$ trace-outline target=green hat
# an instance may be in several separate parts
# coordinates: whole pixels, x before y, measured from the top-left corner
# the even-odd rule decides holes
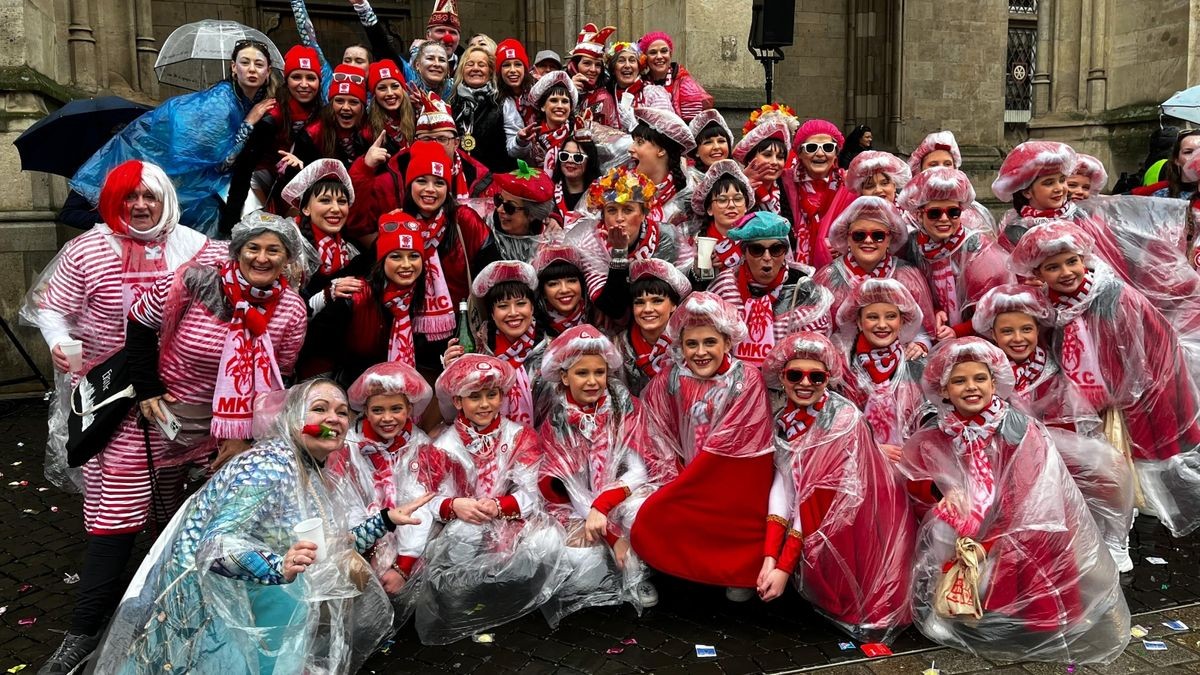
[[[737,227],[730,229],[727,233],[728,238],[737,242],[746,242],[764,240],[779,240],[787,242],[791,228],[791,224],[786,218],[769,211],[760,211],[745,215]]]

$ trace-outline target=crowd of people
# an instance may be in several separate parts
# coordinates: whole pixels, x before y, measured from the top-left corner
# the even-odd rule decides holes
[[[1118,577],[1133,568],[1127,534],[1138,511],[1182,537],[1200,525],[1200,292],[1190,199],[1200,176],[1200,131],[1179,134],[1158,196],[1105,196],[1106,168],[1062,143],[1029,140],[1010,151],[991,189],[1010,209],[998,222],[977,200],[952,132],[934,131],[906,158],[871,149],[871,130],[800,118],[782,103],[755,110],[738,139],[705,90],[674,57],[673,38],[660,32],[614,42],[614,27],[583,26],[568,59],[478,34],[463,46],[453,3],[438,0],[424,39],[402,54],[366,2],[352,3],[370,44],[347,48],[339,65],[326,64],[301,0],[292,1],[302,41],[275,64],[266,45],[243,40],[232,50],[229,78],[206,91],[175,97],[126,128],[82,167],[70,186],[95,206],[94,225],[65,246],[32,289],[22,317],[42,330],[58,372],[46,474],[83,492],[87,545],[71,626],[42,673],[65,673],[97,649],[100,672],[352,672],[411,617],[422,643],[451,643],[540,609],[551,626],[583,607],[629,603],[640,612],[658,602],[654,574],[723,587],[730,602],[777,599],[789,585],[853,640],[888,643],[911,624],[934,642],[998,659],[1109,663],[1128,643],[1130,618]],[[72,393],[116,353],[126,360],[137,403],[71,467]],[[119,582],[142,529],[158,537],[127,590]],[[82,343],[82,368],[67,352]]]

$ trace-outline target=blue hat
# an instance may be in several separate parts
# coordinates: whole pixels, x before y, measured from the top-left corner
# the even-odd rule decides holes
[[[736,228],[731,229],[726,233],[729,239],[739,242],[746,242],[762,240],[779,240],[787,242],[791,228],[791,224],[786,218],[769,211],[760,211],[745,215]]]

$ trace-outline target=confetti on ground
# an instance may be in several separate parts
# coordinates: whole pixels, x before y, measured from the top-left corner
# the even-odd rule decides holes
[[[13,467],[19,466],[24,462],[20,461],[16,461],[11,464],[11,466],[15,466]]]
[[[59,508],[56,506],[51,506],[50,509],[51,512],[55,512],[55,513],[59,511]]]
[[[81,577],[77,574],[68,573],[64,575],[63,582],[66,584],[71,585],[79,582]]]
[[[921,675],[941,675],[941,671],[935,667],[931,663],[931,667],[923,671]]]
[[[1144,627],[1140,625],[1135,625],[1131,627],[1130,633],[1133,638],[1140,639],[1148,635],[1149,631]]]
[[[845,651],[854,650],[856,647],[854,643],[850,642],[841,642],[838,644],[840,651]]]
[[[1068,664],[1067,667],[1067,673],[1073,673],[1077,670],[1075,664]]]
[[[17,481],[12,481],[8,483],[8,486],[13,487],[17,487],[21,484]]]
[[[1168,563],[1165,559],[1158,557],[1145,557],[1145,562],[1155,565],[1165,565]]]
[[[495,639],[494,634],[490,633],[483,633],[481,634],[477,634],[472,636],[472,640],[477,643],[481,643],[488,644],[494,643]]]
[[[1143,640],[1143,646],[1148,651],[1163,651],[1167,650],[1167,646],[1165,642],[1161,641],[1155,641]]]
[[[624,645],[637,645],[638,643],[636,638],[631,637],[623,640],[620,642]]]
[[[27,666],[27,664],[20,664],[7,669],[7,673],[13,674],[18,673],[25,669]]]
[[[19,448],[24,446],[24,443],[22,442],[18,442],[17,445]]]
[[[36,510],[29,508],[25,509],[23,509],[23,513],[32,515],[38,513]]]
[[[1172,620],[1163,623],[1164,626],[1172,630],[1179,631],[1184,631],[1189,630],[1188,626],[1183,622],[1179,620]]]
[[[623,653],[625,650],[623,646],[615,646],[607,649],[605,653],[609,655],[615,655]]]
[[[6,613],[8,608],[7,606],[0,606],[0,615],[2,615]]]
[[[36,623],[37,619],[36,617],[27,617],[19,619],[18,624],[22,626],[28,626],[32,625]]]
[[[715,658],[717,654],[715,647],[711,645],[707,645],[695,644],[695,652],[697,657],[706,658]]]
[[[44,492],[49,490],[49,488],[45,487],[41,487],[37,488],[38,493],[39,492]]]
[[[18,593],[25,593],[30,591],[34,588],[32,584],[25,583],[18,587]]]
[[[27,480],[23,480],[18,483],[20,487],[25,487],[29,485],[29,483]]]

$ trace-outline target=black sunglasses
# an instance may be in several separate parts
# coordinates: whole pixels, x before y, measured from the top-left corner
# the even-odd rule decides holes
[[[795,384],[803,381],[806,377],[810,383],[814,385],[820,385],[825,383],[828,378],[828,373],[824,371],[818,370],[809,371],[797,369],[785,370],[783,374],[787,382]]]
[[[819,149],[827,153],[832,153],[836,150],[837,144],[833,142],[819,143],[805,143],[801,147],[804,152],[808,154],[815,154]]]
[[[943,208],[939,207],[931,207],[924,210],[924,214],[929,218],[933,220],[941,220],[944,214],[951,220],[959,218],[963,210],[958,207]]]
[[[883,242],[887,238],[888,233],[884,231],[877,230],[869,232],[861,231],[852,232],[850,236],[852,241],[856,243],[864,243],[868,237],[874,242],[879,243]]]
[[[781,257],[787,253],[788,249],[787,245],[782,243],[777,243],[773,244],[768,247],[760,243],[750,243],[745,245],[746,253],[751,257],[757,258],[762,256],[768,252],[772,258],[776,258]]]
[[[495,195],[493,198],[493,203],[497,209],[502,209],[506,214],[511,216],[518,211],[523,211],[524,207],[512,202],[506,201],[499,195]]]
[[[581,152],[575,153],[564,151],[560,151],[558,154],[558,162],[568,162],[576,164],[583,164],[587,159],[587,155]]]
[[[234,43],[234,54],[247,47],[254,47],[264,54],[269,62],[271,58],[270,51],[266,44],[261,41],[252,39],[242,39]]]

